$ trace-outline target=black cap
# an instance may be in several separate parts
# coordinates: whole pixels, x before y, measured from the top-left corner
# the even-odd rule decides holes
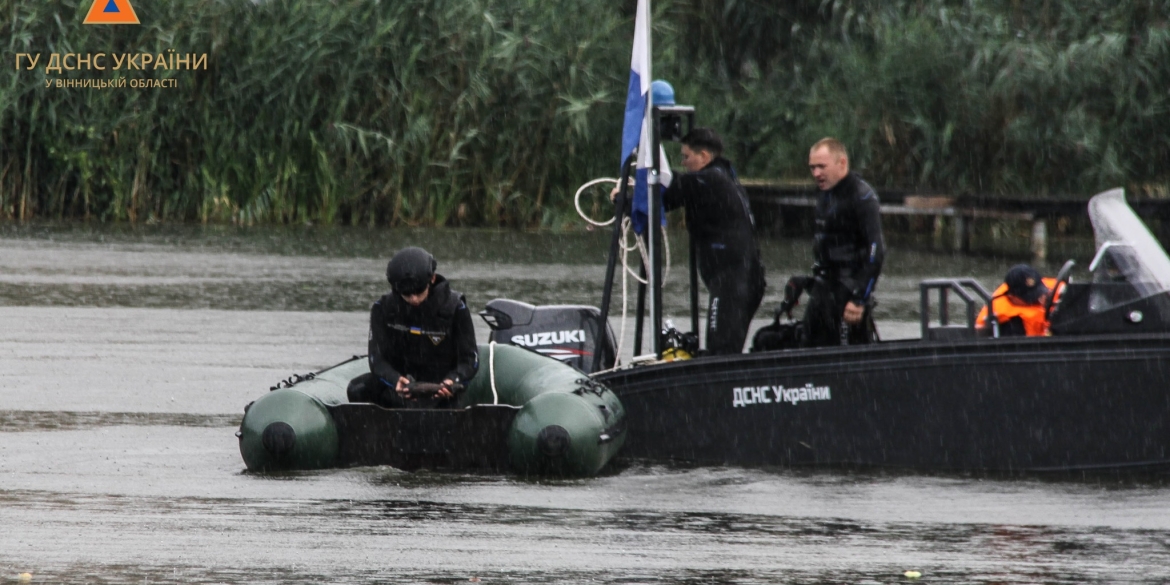
[[[430,284],[436,268],[437,263],[432,255],[421,248],[415,247],[409,247],[398,251],[388,263],[386,276],[393,290],[400,295],[413,295],[418,294],[426,290]]]
[[[1007,293],[1020,299],[1029,304],[1037,303],[1049,291],[1043,282],[1041,274],[1029,265],[1021,264],[1013,267],[1009,270],[1005,278],[1005,283],[1007,287]]]

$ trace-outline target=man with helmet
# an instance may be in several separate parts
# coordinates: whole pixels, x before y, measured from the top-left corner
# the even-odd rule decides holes
[[[371,372],[355,378],[349,385],[347,392],[350,402],[370,402],[393,408],[435,408],[454,407],[458,393],[478,370],[478,354],[472,319],[463,295],[451,289],[448,280],[435,272],[438,263],[429,253],[419,247],[409,247],[397,252],[387,265],[387,279],[393,289],[372,305],[369,339],[369,363]],[[415,382],[442,384],[435,393],[426,395],[411,392],[410,385]]]

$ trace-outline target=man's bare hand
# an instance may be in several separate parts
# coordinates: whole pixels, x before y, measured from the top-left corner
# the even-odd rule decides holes
[[[401,396],[405,398],[411,398],[411,395],[409,391],[408,386],[411,382],[407,377],[400,376],[397,382],[395,390]]]
[[[452,379],[445,379],[443,382],[443,387],[436,391],[436,396],[442,399],[447,399],[453,397],[454,395],[450,388],[454,383]]]
[[[617,182],[613,188],[610,193],[610,198],[611,202],[616,202],[616,198],[620,190],[620,182]],[[632,193],[635,183],[634,179],[630,178],[627,183],[630,188],[630,192]]]
[[[860,323],[864,314],[864,306],[850,301],[845,306],[843,317],[845,322],[851,325],[855,325]]]

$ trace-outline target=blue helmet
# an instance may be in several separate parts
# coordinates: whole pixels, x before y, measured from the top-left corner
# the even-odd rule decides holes
[[[652,103],[657,106],[671,106],[675,105],[674,89],[670,83],[662,79],[652,81],[651,88]]]

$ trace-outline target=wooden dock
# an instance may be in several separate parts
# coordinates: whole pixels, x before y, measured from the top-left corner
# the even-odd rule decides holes
[[[964,253],[971,252],[971,234],[976,221],[1020,222],[1030,227],[1030,250],[1033,261],[1042,263],[1048,258],[1049,240],[1049,226],[1056,221],[1083,220],[1087,217],[1088,194],[1082,198],[957,197],[909,192],[904,190],[878,188],[882,216],[924,217],[933,228],[935,246],[941,247],[944,233],[951,227],[951,249]],[[816,201],[816,190],[813,181],[770,181],[746,179],[742,181],[759,226],[766,231],[788,232],[794,216],[810,217]],[[1170,200],[1146,199],[1129,202],[1164,244],[1170,239],[1170,233],[1165,233],[1170,226]]]

